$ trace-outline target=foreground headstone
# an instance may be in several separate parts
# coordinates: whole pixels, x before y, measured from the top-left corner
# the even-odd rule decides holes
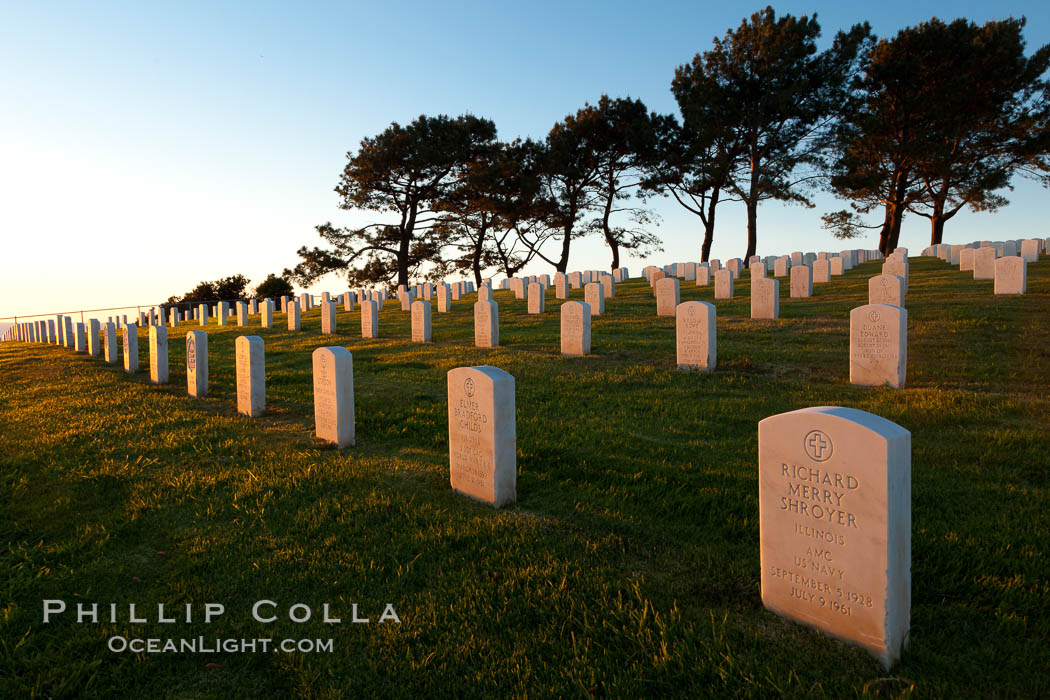
[[[87,352],[87,337],[85,324],[79,322],[75,324],[74,333],[75,339],[74,348],[76,352]]]
[[[751,319],[777,319],[779,315],[779,280],[769,277],[753,277],[751,283]]]
[[[236,340],[236,367],[237,409],[239,413],[252,417],[262,415],[266,407],[265,378],[265,355],[263,338],[256,336],[239,336]]]
[[[773,416],[758,423],[761,590],[763,604],[773,612],[869,650],[887,670],[898,660],[907,640],[910,621],[911,583],[911,436],[907,430],[878,416],[846,407],[813,407]]]
[[[499,343],[498,303],[494,301],[487,301],[483,300],[475,303],[474,308],[475,340],[476,347],[483,348],[497,347]]]
[[[679,304],[676,309],[676,336],[677,364],[679,369],[699,369],[705,371],[713,370],[716,365],[716,310],[713,304],[700,301],[690,301]]]
[[[680,301],[680,283],[678,279],[674,277],[667,277],[658,280],[655,286],[657,306],[657,315],[661,316],[674,317]]]
[[[905,385],[907,360],[907,310],[901,307],[884,304],[869,304],[852,309],[850,315],[850,382],[857,385],[874,386],[888,385],[894,388],[901,388]]]
[[[1022,295],[1026,293],[1026,279],[1027,265],[1024,257],[1014,256],[1006,256],[995,260],[994,295]]]
[[[150,326],[149,331],[150,381],[155,384],[167,384],[169,379],[168,362],[168,349],[167,328],[163,326]]]
[[[516,438],[515,383],[513,376],[496,367],[480,366],[453,369],[447,374],[450,465],[450,482],[452,490],[499,508],[516,500]]]
[[[114,364],[118,362],[118,355],[116,335],[116,325],[112,322],[106,322],[104,329],[104,358],[107,363]]]
[[[373,300],[366,300],[361,302],[360,306],[361,312],[361,330],[363,338],[378,338],[378,320],[377,303]]]
[[[345,347],[318,347],[312,354],[315,425],[315,433],[318,438],[334,444],[341,448],[355,444],[355,427],[352,355]]]
[[[903,307],[905,306],[904,279],[894,274],[880,274],[869,279],[868,288],[868,304],[886,304]]]
[[[130,324],[125,324],[122,330],[124,368],[126,372],[131,373],[138,371],[138,339],[137,332],[138,328],[137,324],[132,323]]]
[[[432,320],[431,305],[429,301],[419,300],[413,302],[411,306],[411,333],[413,342],[432,342]]]
[[[187,391],[190,396],[200,398],[206,396],[208,392],[209,384],[208,345],[207,333],[202,331],[191,331],[186,334]]]
[[[581,356],[589,354],[591,345],[591,316],[593,307],[588,303],[570,301],[562,304],[560,312],[560,323],[561,351],[562,355]]]

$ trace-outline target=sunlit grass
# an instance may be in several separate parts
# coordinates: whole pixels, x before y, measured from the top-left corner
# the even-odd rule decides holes
[[[433,344],[412,344],[409,314],[390,302],[380,314],[380,339],[361,340],[358,312],[338,311],[338,336],[321,336],[318,310],[304,314],[301,333],[285,332],[284,314],[276,313],[274,330],[209,325],[211,392],[205,400],[186,397],[183,335],[195,322],[170,330],[170,385],[148,384],[148,336],[141,330],[139,374],[52,346],[0,343],[0,416],[6,591],[0,617],[0,695],[214,696],[287,695],[451,696],[710,695],[998,694],[1031,697],[1050,692],[1050,477],[1050,258],[1030,266],[1026,297],[993,297],[992,287],[931,258],[911,262],[907,388],[897,391],[848,384],[848,311],[865,300],[872,263],[816,288],[812,300],[792,300],[783,282],[780,321],[749,320],[749,279],[738,280],[733,300],[713,302],[713,291],[683,281],[681,297],[716,303],[719,368],[710,374],[676,370],[673,319],[658,317],[650,288],[640,279],[623,284],[593,325],[591,357],[561,358],[557,302],[551,293],[544,316],[528,316],[525,301],[499,290],[501,348],[473,348],[472,294],[434,318]],[[756,422],[775,413],[827,403],[875,412],[913,431],[913,597],[911,645],[889,678],[867,654],[775,617],[760,606]],[[517,377],[518,503],[499,512],[458,496],[448,489],[446,372],[456,366],[497,365]],[[354,353],[357,446],[339,451],[312,438],[311,350],[340,343]],[[105,643],[114,634],[143,637],[332,638],[333,654],[113,654]],[[151,607],[222,602],[229,612],[211,624],[74,624],[71,614],[44,627],[41,601],[47,598]],[[266,343],[268,413],[254,421],[235,414],[234,339],[259,334]],[[345,624],[291,623],[284,613],[293,602],[337,609]],[[250,605],[263,598],[280,602],[281,621],[265,626],[250,619]],[[386,602],[395,605],[402,624],[376,624]],[[374,622],[348,624],[353,602]]]

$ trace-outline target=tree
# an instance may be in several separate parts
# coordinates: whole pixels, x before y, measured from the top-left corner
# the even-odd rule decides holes
[[[693,58],[692,63],[678,68],[672,86],[688,128],[709,131],[698,141],[695,155],[712,159],[713,172],[718,172],[720,154],[730,155],[733,168],[724,185],[747,207],[747,248],[744,259],[754,256],[757,246],[757,208],[760,201],[770,198],[813,206],[800,187],[817,179],[824,132],[846,102],[848,79],[856,69],[858,50],[870,36],[868,24],[856,25],[847,33],[840,32],[829,49],[818,54],[815,43],[821,32],[815,17],[785,15],[777,19],[775,11],[768,6],[721,39],[715,39],[714,48]]]
[[[357,154],[346,154],[349,161],[335,190],[341,196],[343,209],[361,209],[394,216],[395,221],[373,223],[356,229],[336,228],[329,222],[316,227],[328,248],[299,248],[300,262],[291,270],[285,270],[284,277],[304,286],[332,271],[345,271],[350,284],[395,282],[407,285],[411,276],[425,263],[442,264],[441,251],[451,242],[441,236],[449,232],[434,204],[445,197],[456,181],[456,171],[474,158],[479,149],[489,146],[495,138],[496,129],[491,121],[467,115],[452,119],[446,116],[430,117],[423,115],[404,128],[395,122],[379,136],[363,139]]]
[[[942,242],[944,223],[966,206],[975,211],[992,211],[1007,202],[996,190],[1008,187],[1012,173],[1019,172],[1049,184],[1047,84],[1042,78],[1050,62],[1050,48],[1043,46],[1030,58],[1024,58],[1023,19],[989,22],[981,27],[962,19],[946,24],[937,19],[902,30],[891,40],[883,40],[870,49],[860,87],[861,98],[856,107],[848,111],[835,133],[838,154],[831,168],[831,185],[839,195],[851,200],[852,210],[825,215],[825,223],[841,237],[864,226],[859,216],[881,206],[884,210],[879,247],[886,254],[897,247],[904,214],[907,210],[931,220],[931,243]]]
[[[293,285],[283,277],[279,277],[271,273],[255,288],[254,295],[257,298],[279,298],[283,296],[291,296],[294,292]]]
[[[1024,19],[1010,19],[978,25],[961,18],[947,25],[937,19],[900,33],[893,42],[898,51],[917,57],[915,68],[939,97],[935,131],[925,135],[926,149],[918,168],[917,178],[920,194],[907,209],[931,221],[931,245],[942,243],[944,223],[966,206],[975,211],[993,211],[1009,202],[994,191],[1009,187],[1012,173],[1019,172],[1050,186],[1047,140],[1050,106],[1047,97],[1047,84],[1042,78],[1050,63],[1050,46],[1043,46],[1030,58],[1025,58]]]
[[[657,135],[654,121],[641,101],[628,98],[611,99],[603,94],[596,106],[586,105],[583,111],[590,113],[583,123],[594,128],[590,141],[598,159],[597,174],[593,187],[598,215],[587,227],[602,234],[612,254],[611,271],[620,267],[620,249],[639,251],[644,256],[663,250],[660,239],[646,230],[613,225],[613,216],[626,215],[636,224],[642,226],[655,220],[653,213],[642,206],[624,206],[631,199],[632,191],[639,189],[645,178],[644,168],[655,158],[657,151]]]

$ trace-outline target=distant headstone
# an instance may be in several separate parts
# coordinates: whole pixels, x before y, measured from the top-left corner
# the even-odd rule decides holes
[[[252,417],[262,415],[266,407],[265,376],[265,355],[263,338],[256,336],[238,336],[235,342],[236,365],[237,409],[239,413]]]
[[[111,322],[106,322],[104,329],[104,358],[107,363],[114,364],[118,362],[118,358],[115,323]]]
[[[209,308],[207,304],[199,304],[198,309],[198,322],[200,326],[207,326],[209,321]]]
[[[378,320],[377,303],[372,300],[361,301],[360,307],[361,309],[361,330],[363,338],[378,338]]]
[[[190,396],[200,398],[207,395],[209,386],[208,340],[207,333],[202,331],[191,331],[186,333],[186,357],[187,379],[187,391]]]
[[[714,294],[714,299],[729,299],[734,297],[734,277],[731,269],[726,268],[718,270],[714,274],[714,285],[715,289]]]
[[[138,329],[136,324],[125,324],[122,330],[123,334],[123,348],[124,368],[126,372],[131,373],[138,371],[138,340],[137,331]]]
[[[355,423],[352,355],[345,347],[319,347],[312,352],[315,427],[316,436],[341,448],[355,444]]]
[[[752,280],[765,277],[766,269],[766,264],[760,261],[755,261],[750,264],[748,268]]]
[[[527,310],[529,314],[540,314],[544,313],[545,307],[545,295],[543,285],[538,283],[530,283],[528,286],[528,297]]]
[[[226,325],[226,322],[229,316],[229,306],[227,302],[220,302],[218,305],[217,317],[218,325],[222,326]]]
[[[87,352],[87,340],[85,324],[79,322],[75,324],[74,335],[75,339],[74,348],[76,352]]]
[[[995,260],[994,289],[994,295],[1020,295],[1026,293],[1026,268],[1027,264],[1024,258],[1019,256],[1005,256]]]
[[[975,249],[971,248],[963,248],[959,254],[959,271],[972,271],[974,268],[974,263]]]
[[[72,318],[68,316],[63,316],[62,319],[64,331],[62,338],[62,343],[64,347],[72,349],[74,346],[74,339]]]
[[[995,248],[990,246],[977,249],[974,253],[974,265],[973,278],[976,280],[994,280],[995,274],[995,261],[997,256]]]
[[[169,379],[168,362],[168,349],[167,328],[163,326],[150,326],[149,331],[150,381],[154,384],[167,384]]]
[[[831,276],[840,276],[844,274],[845,266],[844,260],[840,257],[829,257],[830,273]]]
[[[245,302],[236,302],[237,320],[238,326],[248,326],[248,304]]]
[[[807,298],[812,296],[812,284],[811,271],[809,267],[800,263],[798,266],[793,265],[790,269],[790,298]]]
[[[658,316],[674,317],[680,301],[680,284],[678,279],[674,277],[666,277],[657,281],[655,286]]]
[[[695,275],[695,282],[696,286],[708,286],[711,282],[711,270],[707,263],[701,263],[696,266]]]
[[[292,299],[288,301],[287,310],[287,330],[292,331],[299,331],[301,328],[301,302],[297,299]]]
[[[585,296],[585,301],[590,307],[590,315],[593,316],[604,314],[605,301],[603,285],[598,282],[588,282],[584,288]]]
[[[492,289],[488,284],[483,284],[478,290],[478,300],[483,301],[491,301],[493,293]]]
[[[92,356],[99,357],[101,353],[100,338],[100,322],[93,318],[88,321],[87,334],[87,339],[88,353]]]
[[[904,286],[904,293],[907,295],[909,275],[909,264],[905,258],[897,257],[892,257],[882,264],[882,273],[895,275],[903,279]]]
[[[779,280],[772,278],[758,277],[751,280],[751,319],[779,319]]]
[[[830,262],[827,258],[814,261],[812,268],[812,279],[813,283],[825,283],[830,282]]]
[[[868,284],[868,304],[886,304],[903,307],[905,306],[904,280],[896,274],[882,274],[871,277]]]
[[[443,283],[439,283],[437,289],[437,296],[438,312],[443,313],[448,312],[451,296],[451,292],[447,284]]]
[[[261,307],[261,327],[269,329],[273,327],[274,302],[268,298],[263,300]]]
[[[1020,249],[1021,257],[1027,262],[1038,262],[1040,252],[1042,245],[1042,241],[1039,239],[1028,239],[1023,241],[1022,241]]]
[[[429,301],[419,300],[413,302],[411,308],[411,333],[413,342],[432,342],[432,338],[431,305]]]
[[[171,308],[169,311],[169,325],[172,327],[178,327],[179,323],[180,317],[179,309],[175,308]]]
[[[498,347],[499,341],[498,304],[494,301],[482,300],[474,303],[475,346],[481,348],[487,348]]]
[[[593,307],[588,303],[570,301],[562,304],[560,311],[560,321],[561,351],[562,355],[581,356],[589,354],[591,345],[591,317]]]
[[[910,432],[874,414],[850,408],[824,406],[802,409],[769,417],[758,424],[761,591],[763,605],[777,614],[869,650],[887,671],[898,659],[909,635],[911,593],[911,453]]]
[[[857,385],[876,386],[888,385],[893,388],[901,388],[905,385],[907,360],[907,311],[902,307],[883,304],[869,304],[852,309],[850,315],[850,382]]]
[[[699,301],[690,301],[679,304],[676,309],[676,334],[677,364],[679,369],[699,369],[705,371],[713,370],[716,365],[716,309],[711,303]]]
[[[559,272],[554,275],[555,297],[558,299],[568,299],[568,277],[563,273]]]
[[[474,499],[499,507],[516,501],[516,433],[515,380],[509,373],[495,367],[479,366],[453,369],[447,374],[450,466],[450,483],[453,490]]]
[[[336,334],[336,317],[337,311],[336,304],[330,301],[322,300],[320,307],[322,327],[320,332],[324,335]]]

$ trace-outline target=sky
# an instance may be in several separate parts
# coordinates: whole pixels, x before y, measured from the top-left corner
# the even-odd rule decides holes
[[[190,290],[199,282],[241,273],[256,283],[297,263],[298,247],[320,245],[317,224],[360,225],[378,220],[374,213],[343,211],[334,190],[349,152],[396,121],[405,125],[421,114],[473,114],[494,120],[501,138],[543,137],[555,122],[604,94],[641,99],[653,112],[678,113],[669,86],[675,70],[762,6],[704,2],[350,2],[0,2],[0,325],[3,317],[155,304]],[[983,21],[1025,15],[1029,50],[1050,42],[1050,4],[1035,2],[888,2],[878,3],[776,3],[777,14],[816,14],[823,30],[822,49],[840,29],[868,20],[877,36],[887,36],[933,16]],[[821,193],[814,209],[766,202],[758,209],[759,254],[877,247],[876,234],[846,244],[820,228],[820,214],[846,207],[846,203]],[[1009,206],[995,213],[961,213],[946,226],[945,243],[1050,235],[1044,222],[1050,190],[1016,179]],[[668,199],[655,204],[664,251],[648,260],[628,257],[622,262],[636,275],[645,264],[699,260],[700,221]],[[712,256],[725,259],[744,255],[746,218],[741,204],[720,208]],[[610,255],[599,239],[575,241],[569,269],[607,269]],[[928,222],[913,216],[906,219],[900,244],[917,251],[929,244]],[[332,274],[310,290],[345,290],[346,281]],[[533,264],[525,273],[554,272],[547,264]]]

